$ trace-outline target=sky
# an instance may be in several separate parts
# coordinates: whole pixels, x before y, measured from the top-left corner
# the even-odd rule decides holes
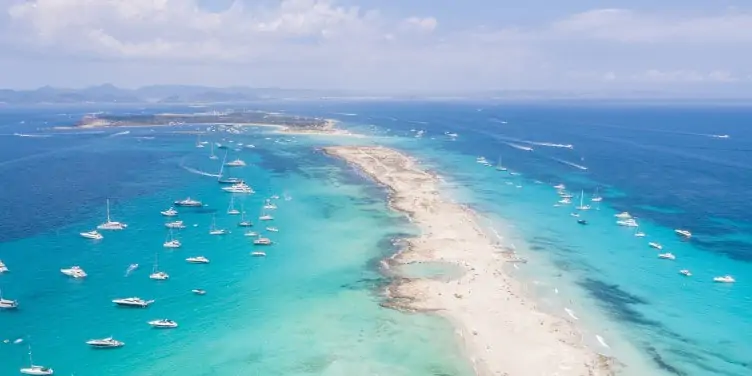
[[[0,0],[0,88],[26,89],[47,85],[75,88],[107,83],[130,88],[154,84],[185,84],[316,89],[340,89],[379,93],[438,93],[504,90],[703,92],[723,96],[752,96],[752,2],[713,0],[633,0],[629,1],[583,0],[201,0]]]

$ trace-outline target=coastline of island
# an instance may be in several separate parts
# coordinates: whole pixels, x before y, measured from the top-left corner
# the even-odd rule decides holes
[[[332,146],[323,149],[326,154],[340,159],[355,167],[389,190],[389,207],[404,214],[420,229],[421,236],[404,240],[407,246],[387,262],[394,265],[403,265],[416,263],[443,263],[461,268],[464,272],[458,279],[442,280],[426,278],[398,278],[386,289],[384,306],[405,311],[435,313],[447,319],[454,325],[477,375],[483,376],[500,375],[606,376],[615,374],[615,359],[598,354],[582,344],[579,330],[568,321],[537,310],[533,301],[525,296],[522,284],[504,271],[503,264],[515,261],[512,255],[497,246],[482,230],[476,214],[468,208],[443,199],[439,191],[439,177],[421,168],[417,160],[396,150],[380,146]]]

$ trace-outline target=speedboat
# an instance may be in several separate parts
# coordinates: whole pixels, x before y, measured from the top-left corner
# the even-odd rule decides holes
[[[201,207],[203,206],[202,202],[195,200],[191,199],[189,196],[187,199],[175,201],[174,204],[175,206],[186,207]]]
[[[625,219],[630,219],[633,217],[627,212],[623,212],[615,215],[616,218]]]
[[[169,278],[169,274],[165,273],[167,272],[158,271],[150,274],[149,278],[153,280],[168,280]]]
[[[553,187],[554,188],[558,190],[562,190],[566,189],[565,185],[563,184],[559,184]]]
[[[254,245],[271,245],[272,243],[272,242],[269,238],[259,237],[253,241]]]
[[[4,299],[2,296],[2,292],[0,292],[0,309],[16,309],[18,306],[18,301],[9,299]]]
[[[231,185],[231,186],[227,187],[223,187],[222,190],[229,193],[250,194],[256,193],[255,192],[251,187],[246,184],[242,182]]]
[[[658,257],[662,259],[674,260],[677,258],[671,253],[662,253],[664,254],[659,254]]]
[[[633,235],[636,237],[644,237],[647,235],[643,232],[637,232]]]
[[[208,264],[210,261],[206,257],[202,256],[198,256],[194,257],[190,257],[185,260],[190,263],[201,264]]]
[[[243,180],[240,178],[235,177],[221,178],[221,177],[217,180],[219,184],[234,184],[243,183]]]
[[[112,302],[119,306],[130,307],[134,307],[145,308],[155,301],[153,300],[149,300],[147,301],[137,297],[131,297],[129,298],[124,298],[112,300]]]
[[[238,158],[232,161],[225,163],[224,165],[228,167],[242,167],[246,166],[246,163],[242,160]]]
[[[172,229],[183,229],[187,227],[184,224],[184,222],[179,220],[180,221],[176,221],[165,223],[165,227]]]
[[[260,215],[259,220],[266,221],[273,220],[273,217],[271,215],[265,214],[261,216]]]
[[[690,271],[686,269],[682,269],[684,270],[680,270],[679,273],[685,276],[690,276],[692,275]]]
[[[153,320],[148,322],[148,324],[155,328],[176,328],[178,327],[178,323],[172,320],[166,319],[161,319],[157,320]]]
[[[253,231],[249,231],[245,232],[244,236],[250,237],[254,237],[258,236],[258,233]]]
[[[177,210],[176,210],[172,207],[169,208],[169,209],[160,212],[163,216],[172,217],[177,216],[178,214]]]
[[[180,248],[182,245],[179,240],[175,239],[171,239],[173,240],[166,241],[163,245],[163,247],[168,248]]]
[[[30,367],[26,368],[21,368],[20,371],[21,374],[29,375],[33,375],[37,376],[42,375],[52,375],[54,374],[54,370],[52,368],[48,368],[43,366],[35,365],[30,365]]]
[[[686,238],[691,238],[692,236],[691,232],[687,230],[680,229],[676,229],[674,230],[676,234],[682,236]]]
[[[88,239],[99,240],[103,239],[103,235],[101,235],[98,231],[94,230],[93,231],[85,232],[81,232],[80,235],[81,236]]]
[[[205,295],[206,293],[206,291],[202,289],[195,289],[191,290],[194,294],[199,295]]]
[[[8,272],[9,270],[5,264],[0,259],[0,274],[3,273]]]
[[[589,223],[586,220],[582,219],[578,220],[577,219],[577,223],[582,225],[586,225]]]
[[[279,230],[275,227],[266,227],[266,230],[272,232],[278,232]]]
[[[733,283],[736,281],[735,280],[732,276],[728,275],[724,276],[722,276],[713,278],[714,283],[715,282],[724,283]]]
[[[653,248],[660,250],[664,249],[663,248],[661,244],[654,242],[650,242],[648,245]]]
[[[107,221],[97,226],[97,229],[102,230],[123,230],[128,226],[124,223],[123,223],[116,221],[111,220],[110,213],[109,204],[109,200],[107,200]]]
[[[87,277],[87,275],[83,269],[78,266],[72,266],[71,268],[65,269],[60,269],[61,273],[62,273],[68,276],[78,279]]]
[[[637,222],[633,219],[629,218],[631,219],[622,220],[615,222],[618,224],[617,225],[629,227],[637,227],[639,226]]]
[[[266,257],[266,253],[262,251],[254,251],[250,253],[252,254],[251,255],[255,257]]]
[[[100,339],[91,339],[85,343],[95,348],[107,349],[110,348],[117,348],[121,347],[126,344],[111,337]]]

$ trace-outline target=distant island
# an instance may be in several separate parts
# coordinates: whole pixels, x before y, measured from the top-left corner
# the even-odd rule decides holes
[[[59,130],[89,128],[114,127],[140,127],[189,125],[204,124],[238,126],[262,126],[279,128],[280,133],[332,134],[345,135],[349,132],[335,128],[336,121],[328,119],[298,116],[275,113],[253,112],[209,112],[186,114],[173,113],[153,114],[127,114],[123,115],[105,114],[90,114],[85,116],[73,126],[67,126],[55,127]]]

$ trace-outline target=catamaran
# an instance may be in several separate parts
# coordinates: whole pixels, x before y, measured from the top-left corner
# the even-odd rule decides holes
[[[155,255],[155,261],[152,272],[149,276],[150,279],[155,280],[167,280],[169,279],[169,275],[165,272],[161,271],[159,271],[158,264],[158,252],[156,252]]]
[[[38,365],[34,365],[32,357],[32,352],[30,344],[29,346],[29,360],[30,366],[26,368],[21,368],[20,371],[21,374],[38,376],[43,375],[54,375],[54,369]]]
[[[110,215],[110,202],[107,198],[107,221],[97,226],[97,229],[102,230],[123,230],[128,226],[124,223],[119,222],[115,221],[112,221]]]
[[[103,235],[102,235],[98,232],[95,230],[91,230],[93,231],[85,232],[81,232],[80,235],[81,236],[88,239],[99,240],[103,239]]]
[[[237,215],[242,213],[234,207],[234,196],[235,195],[231,196],[230,202],[228,207],[227,214],[232,215]]]
[[[87,277],[87,274],[81,267],[77,266],[72,266],[72,267],[65,269],[67,268],[60,269],[61,273],[68,276],[78,279]]]

